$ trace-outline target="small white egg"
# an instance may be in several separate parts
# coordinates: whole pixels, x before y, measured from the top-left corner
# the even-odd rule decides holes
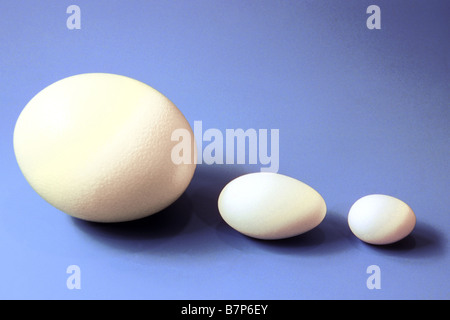
[[[404,202],[394,197],[380,194],[373,194],[361,198],[354,203],[349,212],[348,217],[348,223],[351,230],[357,238],[365,242],[377,245],[384,245],[396,242],[404,238],[410,234],[414,228],[416,223],[416,217],[412,209]]]
[[[27,180],[37,193],[52,205],[68,214],[81,219],[99,222],[116,222],[133,220],[153,214],[170,205],[184,192],[191,180],[196,166],[194,158],[190,163],[175,164],[171,158],[172,147],[177,143],[171,140],[171,133],[177,129],[185,129],[194,137],[189,124],[177,107],[164,95],[142,82],[124,76],[102,73],[90,73],[72,76],[51,84],[31,99],[18,118],[14,133],[14,150],[19,167]],[[195,139],[191,138],[192,153],[195,158]]]
[[[218,201],[219,212],[227,224],[236,230],[248,236],[260,239],[280,239],[295,236],[311,230],[320,224],[326,215],[326,205],[324,200],[318,192],[306,184],[296,179],[277,173],[259,172],[243,175],[233,180],[225,186],[220,195]]]

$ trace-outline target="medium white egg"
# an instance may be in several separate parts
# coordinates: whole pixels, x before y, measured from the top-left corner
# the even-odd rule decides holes
[[[326,205],[324,200],[318,192],[306,184],[296,179],[277,173],[259,172],[243,175],[233,180],[225,186],[220,195],[218,201],[219,212],[227,224],[236,230],[248,236],[261,239],[280,239],[295,236],[311,230],[320,224],[326,215]]]
[[[72,76],[51,84],[31,99],[18,118],[14,133],[14,148],[17,161],[24,176],[37,193],[54,206],[72,216],[86,220],[101,222],[116,222],[133,220],[153,214],[170,205],[184,192],[191,180],[196,166],[195,139],[191,139],[193,160],[189,163],[174,164],[171,157],[172,148],[176,142],[171,141],[171,133],[177,129],[185,129],[193,136],[192,130],[182,113],[168,98],[148,85],[129,77],[103,73],[90,73]]]
[[[412,209],[404,202],[394,197],[380,194],[373,194],[361,198],[354,203],[351,208],[348,215],[348,223],[351,230],[357,238],[363,241],[371,244],[380,245],[390,244],[398,241],[404,238],[411,233],[415,226],[416,222],[416,217]]]

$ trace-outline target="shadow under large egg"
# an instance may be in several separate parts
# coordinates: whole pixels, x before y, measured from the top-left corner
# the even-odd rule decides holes
[[[73,224],[94,239],[117,248],[132,250],[137,246],[137,242],[155,245],[181,233],[191,219],[192,213],[192,204],[189,198],[184,194],[168,207],[159,212],[140,219],[131,221],[114,223],[100,223],[87,221],[72,217]]]
[[[151,254],[184,253],[195,254],[203,254],[224,249],[229,246],[216,236],[216,225],[222,222],[217,206],[217,200],[221,190],[228,182],[243,173],[227,166],[221,167],[199,165],[189,186],[182,196],[166,209],[144,218],[128,222],[110,223],[101,223],[85,221],[75,218],[71,218],[74,225],[94,240],[112,248],[132,252],[145,252]],[[230,228],[229,232],[235,231]]]

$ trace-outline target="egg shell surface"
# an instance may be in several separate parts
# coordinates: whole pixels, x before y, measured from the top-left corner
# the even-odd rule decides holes
[[[282,174],[266,172],[258,172],[244,175],[233,180],[224,187],[218,199],[218,208],[222,217],[231,227],[245,235],[255,238],[269,240],[286,238],[298,235],[308,231],[319,225],[326,216],[326,205],[324,200],[318,192],[306,184],[294,178]]]
[[[142,82],[125,76],[103,73],[88,73],[73,76],[60,80],[46,87],[30,100],[19,116],[14,131],[14,150],[18,164],[25,178],[36,192],[49,203],[68,214],[81,219],[99,222],[118,222],[138,219],[160,211],[175,201],[185,190],[191,181],[196,165],[195,139],[191,139],[192,159],[189,163],[175,164],[171,157],[172,148],[178,142],[171,139],[172,131],[183,128],[193,136],[191,128],[181,111],[163,94]]]
[[[416,222],[416,217],[412,209],[404,202],[394,197],[380,194],[374,194],[365,196],[356,201],[349,210],[348,219],[349,226],[354,235],[364,242],[376,245],[383,245],[395,243],[409,235],[414,229]]]

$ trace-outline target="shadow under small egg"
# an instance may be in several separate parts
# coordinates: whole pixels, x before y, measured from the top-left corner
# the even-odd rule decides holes
[[[437,231],[433,226],[418,221],[413,231],[406,237],[396,242],[385,245],[373,245],[367,244],[370,249],[382,254],[385,254],[411,258],[427,258],[439,256],[443,255],[446,240],[442,234]]]

